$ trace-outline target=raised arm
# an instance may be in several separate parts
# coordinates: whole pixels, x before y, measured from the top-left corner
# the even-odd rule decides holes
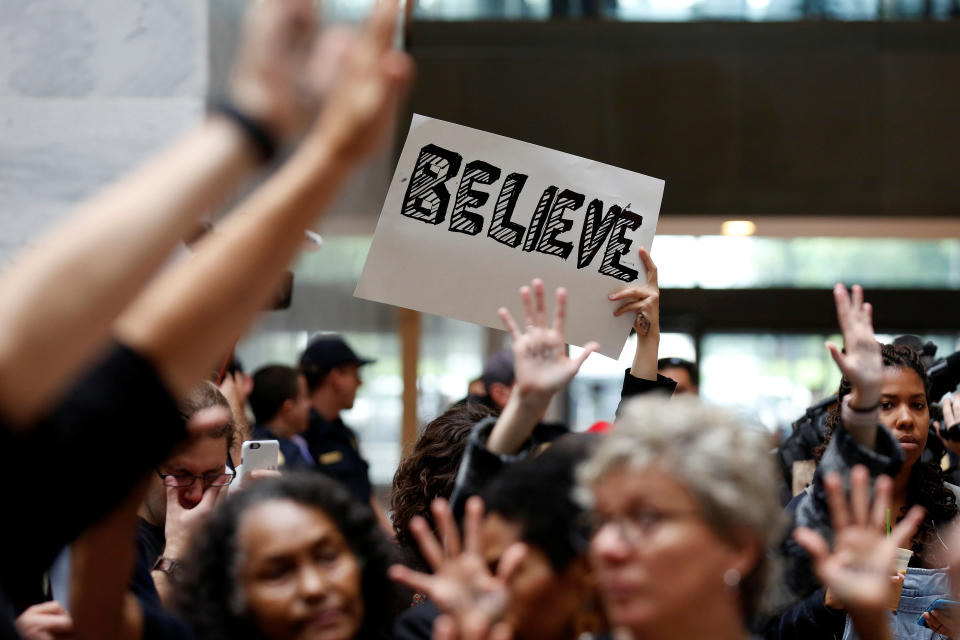
[[[40,240],[37,248],[15,259],[0,279],[0,414],[15,426],[31,424],[63,389],[103,341],[113,321],[169,255],[174,246],[192,233],[200,216],[219,204],[260,163],[259,150],[236,121],[216,113],[139,169],[78,207],[69,217]],[[303,123],[305,89],[298,71],[305,66],[312,37],[313,6],[309,0],[264,3],[247,26],[230,96],[237,110],[257,122],[279,141],[296,133]]]
[[[657,380],[657,366],[660,337],[660,295],[657,268],[646,249],[640,246],[639,255],[646,271],[646,282],[640,285],[632,285],[610,295],[608,300],[623,302],[614,312],[615,317],[630,313],[636,314],[633,327],[637,335],[637,345],[629,374],[637,378],[648,380]]]
[[[199,243],[192,259],[173,266],[154,281],[121,317],[116,329],[117,337],[151,360],[172,392],[184,393],[209,370],[214,361],[242,333],[269,298],[282,273],[302,243],[304,230],[313,224],[339,190],[351,169],[380,145],[391,127],[396,108],[413,68],[407,54],[390,49],[397,11],[396,0],[381,2],[359,38],[352,45],[320,117],[291,159],[240,206],[237,212]]]
[[[851,384],[852,390],[845,402],[848,410],[861,415],[864,419],[855,421],[845,419],[846,427],[850,434],[861,446],[871,450],[875,447],[877,424],[876,415],[880,404],[882,385],[882,360],[880,346],[875,337],[872,322],[872,306],[864,301],[863,288],[859,285],[854,285],[849,295],[844,285],[838,283],[833,289],[839,325],[844,339],[844,352],[831,342],[826,345],[838,367]]]
[[[508,310],[501,307],[499,314],[513,341],[515,384],[510,397],[491,433],[487,445],[488,451],[498,454],[515,454],[530,435],[542,417],[554,395],[569,383],[585,360],[598,346],[594,341],[584,346],[584,351],[575,359],[568,358],[564,340],[567,294],[564,288],[556,289],[556,306],[552,324],[548,325],[543,282],[536,278],[530,287],[523,286],[520,291],[524,309],[525,330],[521,332]]]
[[[828,475],[824,482],[834,533],[833,549],[819,533],[807,528],[797,528],[793,536],[810,554],[816,576],[827,589],[826,599],[836,608],[845,608],[862,640],[890,640],[893,636],[888,624],[887,608],[894,591],[894,582],[903,578],[895,575],[894,564],[897,547],[909,547],[911,539],[923,517],[924,509],[915,505],[888,535],[884,535],[884,526],[889,510],[892,488],[890,476],[877,477],[872,505],[870,497],[869,473],[864,466],[856,466],[850,474],[850,500],[847,500],[840,475],[835,473]]]

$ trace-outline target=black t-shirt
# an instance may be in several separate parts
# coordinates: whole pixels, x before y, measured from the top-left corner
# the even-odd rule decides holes
[[[369,504],[372,493],[372,488],[368,474],[368,464],[360,455],[356,435],[338,418],[331,422],[326,421],[316,410],[311,410],[309,430],[304,434],[319,471],[339,481],[349,490],[352,495],[365,504]]]
[[[138,518],[137,536],[136,563],[131,584],[131,590],[141,604],[162,607],[162,603],[151,574],[152,569],[157,560],[163,553],[165,542],[164,528],[152,524],[141,518]]]
[[[139,517],[137,533],[137,553],[136,564],[131,584],[131,591],[139,602],[143,616],[143,632],[141,640],[188,640],[194,637],[192,630],[186,621],[164,607],[152,577],[151,571],[156,561],[163,553],[165,546],[164,527],[156,526]]]
[[[9,551],[0,567],[0,583],[11,600],[18,585],[31,583],[48,568],[60,550],[90,525],[98,521],[123,500],[142,477],[153,466],[165,459],[174,445],[186,437],[185,427],[176,405],[151,364],[126,346],[114,344],[100,360],[77,380],[60,405],[30,429],[14,431],[6,427],[0,416],[0,449],[4,454],[0,470],[0,486],[4,487],[4,510],[10,517],[0,529],[0,547]]]

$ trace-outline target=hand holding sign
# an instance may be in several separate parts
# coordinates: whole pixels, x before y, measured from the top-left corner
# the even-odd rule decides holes
[[[543,283],[541,279],[534,279],[530,287],[525,286],[520,289],[524,312],[525,330],[521,332],[508,309],[501,307],[498,312],[513,341],[515,383],[509,400],[493,429],[488,440],[487,447],[491,452],[513,454],[523,444],[542,417],[553,396],[570,382],[588,356],[596,350],[597,342],[591,342],[584,346],[583,352],[575,359],[568,358],[564,334],[565,330],[567,293],[563,287],[556,290],[556,307],[552,325],[548,326]]]
[[[648,337],[652,333],[659,333],[659,289],[657,279],[657,268],[647,251],[641,247],[638,252],[646,270],[646,281],[645,285],[627,287],[609,296],[610,301],[627,300],[627,302],[618,307],[614,312],[614,316],[619,316],[629,312],[636,314],[633,326],[639,337]]]
[[[626,301],[615,310],[613,315],[617,317],[629,313],[635,313],[633,327],[637,334],[637,345],[630,374],[641,379],[657,380],[657,362],[660,332],[659,318],[660,304],[657,268],[646,249],[641,247],[638,253],[646,271],[646,283],[641,286],[629,286],[607,297],[612,301]]]

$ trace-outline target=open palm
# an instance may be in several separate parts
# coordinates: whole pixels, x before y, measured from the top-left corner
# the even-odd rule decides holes
[[[481,638],[503,618],[509,598],[508,583],[525,556],[525,547],[521,544],[512,545],[504,553],[498,564],[496,573],[491,571],[482,553],[480,529],[483,516],[483,504],[481,498],[473,497],[467,501],[464,523],[464,536],[462,548],[458,530],[448,503],[442,499],[435,500],[431,506],[443,544],[434,536],[424,518],[417,517],[412,520],[410,526],[424,557],[433,570],[433,574],[422,573],[400,565],[390,567],[390,577],[428,596],[440,610],[451,616],[459,627],[472,630]]]
[[[872,306],[865,302],[862,287],[854,285],[849,295],[844,285],[838,283],[833,289],[839,324],[844,340],[844,353],[834,344],[827,345],[834,360],[843,374],[851,383],[854,389],[868,391],[879,398],[879,390],[882,383],[882,360],[880,346],[875,337],[872,321]]]
[[[850,475],[851,495],[848,503],[840,476],[835,473],[829,474],[824,481],[833,529],[835,533],[832,551],[822,536],[811,529],[798,527],[793,536],[810,554],[817,577],[847,609],[875,612],[883,612],[893,590],[896,551],[898,547],[909,548],[911,538],[923,517],[924,509],[915,505],[887,536],[883,533],[890,502],[893,481],[887,476],[880,476],[875,483],[875,498],[870,505],[869,474],[863,465],[854,468]]]
[[[524,312],[525,331],[521,332],[507,308],[499,308],[499,314],[513,341],[515,379],[519,393],[551,396],[567,385],[577,372],[584,361],[599,346],[594,342],[585,345],[583,352],[575,359],[568,358],[564,334],[565,328],[567,294],[564,288],[556,289],[556,306],[552,324],[548,325],[543,282],[539,279],[534,279],[531,287],[523,286],[520,291]]]

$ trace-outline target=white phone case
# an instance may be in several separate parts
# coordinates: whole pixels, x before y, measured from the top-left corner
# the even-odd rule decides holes
[[[238,487],[243,480],[243,476],[251,471],[259,469],[277,470],[279,459],[279,444],[277,440],[252,440],[243,442],[241,456],[242,463],[238,469],[239,473],[235,483]]]

